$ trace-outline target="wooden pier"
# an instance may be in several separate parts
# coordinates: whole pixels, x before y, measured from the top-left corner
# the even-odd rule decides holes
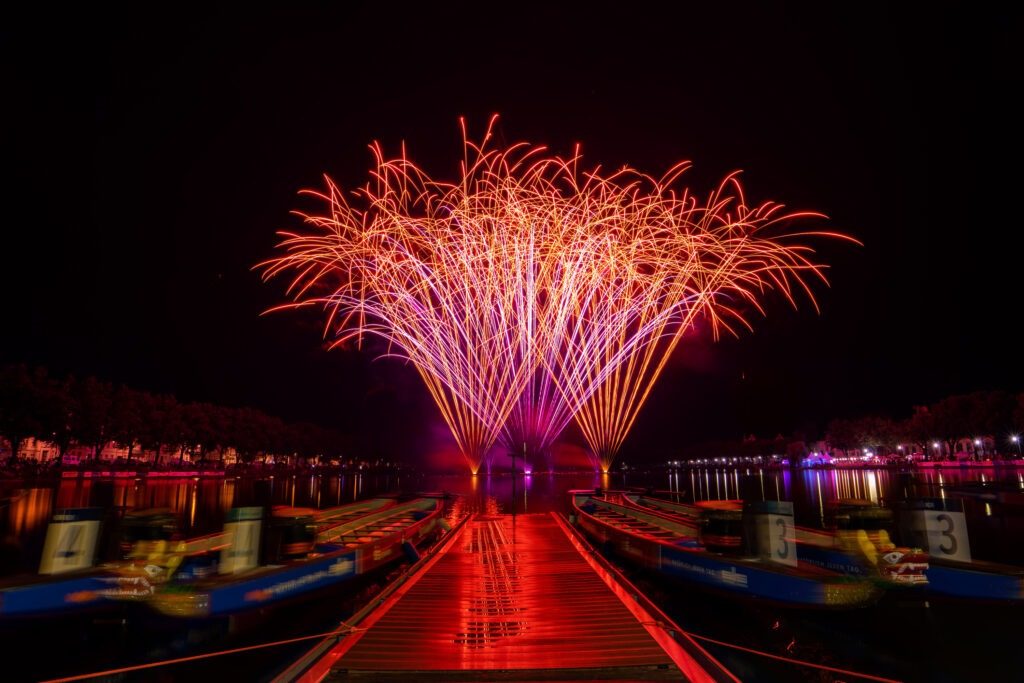
[[[453,532],[452,538],[415,573],[356,624],[325,641],[276,679],[276,683],[299,680],[303,683],[354,681],[679,681],[739,683],[737,679],[595,555],[560,515],[550,514],[474,516]]]

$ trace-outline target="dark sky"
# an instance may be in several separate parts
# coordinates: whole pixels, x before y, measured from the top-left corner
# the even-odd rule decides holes
[[[320,185],[325,172],[347,190],[365,182],[373,161],[367,145],[378,139],[392,155],[404,139],[412,159],[436,178],[454,178],[461,153],[460,115],[479,133],[497,112],[499,140],[544,145],[565,156],[580,142],[585,167],[629,165],[657,176],[680,160],[694,163],[685,183],[703,196],[727,173],[739,169],[749,199],[826,213],[829,226],[865,244],[821,244],[831,286],[816,288],[820,314],[804,299],[797,310],[769,296],[767,318],[753,318],[754,331],[714,344],[703,338],[687,343],[657,386],[621,456],[671,455],[675,446],[705,439],[788,433],[805,423],[878,413],[903,418],[917,405],[976,390],[1024,390],[1020,324],[1020,23],[981,3],[724,3],[632,3],[362,3],[291,3],[279,10],[220,5],[8,10],[2,25],[3,75],[4,244],[0,261],[0,362],[45,365],[53,375],[88,375],[185,400],[254,407],[289,421],[308,419],[345,430],[385,430],[388,448],[414,451],[438,433],[436,413],[412,370],[356,352],[324,351],[319,316],[262,312],[284,300],[284,280],[263,283],[253,265],[275,254],[276,230],[301,227],[292,210],[311,208],[297,192]]]

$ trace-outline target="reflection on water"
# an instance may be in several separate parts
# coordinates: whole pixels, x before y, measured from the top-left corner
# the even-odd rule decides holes
[[[720,499],[793,501],[797,524],[820,526],[830,502],[838,498],[865,498],[879,503],[909,495],[943,497],[951,494],[944,485],[999,481],[1021,490],[1022,471],[985,468],[922,470],[912,474],[889,470],[777,470],[713,469],[600,474],[590,473],[496,476],[416,475],[370,472],[325,476],[313,474],[267,478],[209,478],[96,480],[71,478],[47,486],[0,482],[0,530],[21,547],[26,572],[37,570],[47,523],[56,509],[107,505],[123,509],[161,507],[179,514],[183,533],[202,534],[221,529],[229,508],[260,503],[328,508],[383,494],[442,492],[453,494],[452,508],[469,514],[568,512],[570,489],[648,489],[681,502]],[[683,631],[780,656],[779,661],[748,655],[731,647],[707,645],[745,683],[853,680],[848,676],[798,668],[781,661],[787,657],[868,672],[887,680],[947,682],[1010,680],[1012,649],[1004,647],[975,656],[1017,626],[1021,615],[1014,607],[995,612],[990,605],[914,602],[894,594],[872,608],[817,616],[791,613],[753,604],[727,603],[702,591],[644,586]],[[337,624],[337,607],[330,614],[274,620],[246,640],[218,640],[222,635],[134,628],[139,621],[89,622],[88,628],[66,626],[59,632],[62,652],[78,657],[83,671],[99,671],[129,655],[141,661],[168,659],[192,652],[197,643],[225,650],[258,642],[283,641]],[[988,500],[964,499],[972,555],[978,559],[999,559],[1024,566],[1024,512]],[[238,680],[270,680],[269,673],[306,651],[302,641],[289,650],[246,651],[243,662],[230,662]],[[210,670],[181,666],[126,676],[125,681],[170,683],[211,679]],[[42,663],[53,653],[49,642],[40,637],[33,662]],[[210,662],[222,672],[224,659]]]
[[[35,569],[48,522],[56,509],[108,506],[123,510],[155,507],[168,508],[178,515],[183,535],[198,535],[220,530],[229,508],[262,502],[319,509],[341,505],[377,495],[423,492],[445,492],[465,497],[469,512],[484,511],[487,505],[503,513],[569,512],[568,490],[600,487],[649,489],[680,502],[729,499],[793,501],[796,524],[822,527],[829,503],[839,498],[858,498],[881,502],[902,499],[908,495],[945,496],[949,484],[1002,481],[1024,488],[1024,472],[1015,469],[973,468],[923,469],[910,473],[889,469],[789,469],[720,468],[603,474],[586,472],[566,474],[543,473],[511,476],[428,475],[370,471],[323,476],[314,473],[260,478],[192,477],[167,480],[142,478],[108,479],[68,478],[48,485],[5,482],[0,490],[0,527],[8,543],[15,542],[22,548],[27,569]],[[972,543],[980,558],[995,554],[1008,533],[1020,532],[1021,517],[1008,517],[988,501],[966,500]],[[1016,555],[1000,559],[1024,562],[1024,549],[1015,549]]]
[[[904,474],[894,470],[836,469],[771,470],[751,469],[731,469],[727,470],[693,470],[669,473],[668,490],[692,501],[734,499],[792,501],[805,516],[820,517],[827,502],[840,498],[858,498],[881,502],[882,498],[895,495]],[[931,473],[924,473],[923,477],[928,478]]]

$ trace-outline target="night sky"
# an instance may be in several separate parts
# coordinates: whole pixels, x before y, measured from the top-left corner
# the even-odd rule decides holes
[[[368,3],[291,3],[279,10],[224,5],[8,9],[1,27],[4,77],[3,138],[5,228],[1,262],[0,363],[43,365],[54,375],[87,375],[178,399],[257,408],[288,421],[309,420],[344,431],[380,431],[393,457],[416,456],[446,434],[414,370],[360,351],[324,351],[322,318],[313,312],[261,314],[284,299],[285,279],[264,283],[254,265],[276,254],[277,231],[302,227],[292,211],[312,208],[299,190],[321,187],[324,173],[348,190],[367,182],[375,139],[393,156],[405,140],[410,158],[436,178],[455,179],[462,152],[461,116],[477,139],[496,112],[498,141],[538,144],[567,157],[579,142],[585,168],[630,166],[657,176],[682,159],[693,162],[685,183],[700,197],[737,169],[751,202],[771,201],[828,215],[826,226],[864,243],[816,243],[830,283],[815,290],[821,313],[802,298],[796,311],[777,295],[766,298],[767,317],[751,319],[755,330],[714,343],[700,335],[685,343],[658,384],[620,458],[672,455],[674,447],[713,438],[784,435],[809,423],[879,414],[904,419],[915,406],[978,390],[1024,391],[1019,332],[1021,235],[1017,170],[1020,150],[1020,23],[987,4],[907,3],[708,3],[622,3]]]

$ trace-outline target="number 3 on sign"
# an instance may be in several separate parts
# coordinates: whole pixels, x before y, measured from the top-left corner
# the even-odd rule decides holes
[[[769,547],[772,561],[785,565],[796,566],[797,562],[794,534],[793,517],[784,515],[767,514],[769,531]]]
[[[923,510],[922,513],[928,541],[928,549],[930,556],[967,562],[971,560],[965,516],[963,512],[959,512],[943,510]]]

